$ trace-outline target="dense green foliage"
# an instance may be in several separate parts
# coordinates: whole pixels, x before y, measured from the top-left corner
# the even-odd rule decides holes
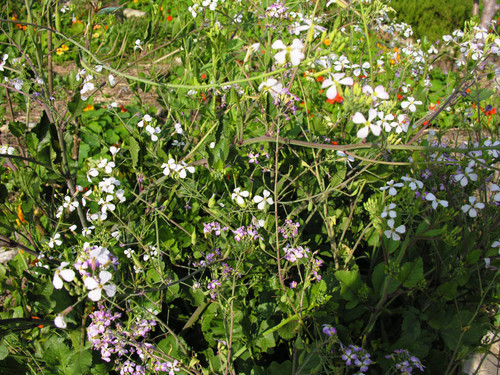
[[[473,0],[448,0],[444,1],[428,0],[391,0],[390,4],[396,11],[396,19],[400,22],[405,22],[413,27],[415,38],[421,38],[426,37],[433,42],[438,39],[447,34],[451,34],[455,29],[463,29],[465,22],[469,20],[472,15]]]
[[[11,261],[0,264],[0,370],[42,375],[109,374],[273,375],[278,374],[455,374],[470,353],[486,346],[481,337],[500,326],[500,262],[499,109],[500,73],[488,57],[500,56],[500,36],[482,32],[472,23],[436,44],[408,39],[412,27],[390,21],[385,0],[303,2],[238,1],[121,1],[122,6],[145,11],[143,18],[120,18],[125,9],[102,9],[97,1],[62,2],[47,0],[5,1],[0,7],[0,96],[11,143],[0,145],[0,245],[19,250]],[[461,49],[454,62],[458,70],[447,72],[434,68],[440,57]]]

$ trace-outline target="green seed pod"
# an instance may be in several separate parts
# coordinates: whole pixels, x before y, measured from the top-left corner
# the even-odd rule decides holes
[[[215,206],[216,202],[215,197],[214,199],[215,195],[214,193],[211,198],[210,198],[208,202],[208,206],[209,208],[213,208]]]

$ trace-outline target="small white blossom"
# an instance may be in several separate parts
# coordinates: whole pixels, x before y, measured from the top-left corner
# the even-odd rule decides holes
[[[253,201],[259,206],[257,206],[259,210],[263,210],[266,202],[270,205],[272,205],[274,202],[272,197],[270,195],[272,194],[267,190],[265,189],[263,192],[263,196],[256,195],[253,199]]]
[[[60,246],[62,243],[62,241],[58,239],[62,236],[58,233],[56,233],[53,238],[50,239],[48,243],[48,245],[50,248],[54,248],[54,246]]]
[[[416,105],[420,105],[423,103],[420,101],[416,101],[413,97],[409,97],[408,96],[407,101],[403,101],[400,106],[404,109],[408,108],[411,112],[416,112]]]
[[[279,64],[284,64],[286,61],[286,57],[289,56],[290,61],[293,66],[298,66],[305,56],[302,52],[303,47],[303,43],[298,39],[294,39],[291,45],[287,46],[280,40],[275,41],[272,45],[272,49],[276,49],[281,50],[273,56]]]
[[[485,207],[484,203],[480,202],[476,203],[476,197],[471,196],[468,198],[470,204],[466,204],[461,207],[462,211],[466,214],[468,213],[469,216],[473,218],[477,216],[477,211],[478,209],[482,209]]]
[[[102,290],[104,290],[108,297],[113,297],[116,292],[116,286],[112,284],[105,284],[112,279],[112,274],[107,271],[100,271],[98,278],[91,276],[87,277],[84,282],[85,286],[89,292],[88,296],[92,301],[96,302],[100,300],[102,295]]]
[[[237,204],[241,206],[244,205],[245,202],[244,198],[246,198],[250,195],[248,191],[239,191],[242,189],[238,187],[233,190],[232,196],[232,200],[236,200]]]
[[[404,234],[406,230],[405,226],[403,225],[397,226],[399,227],[394,228],[394,221],[393,219],[389,219],[387,223],[390,229],[384,231],[385,236],[390,239],[392,238],[394,241],[398,241],[402,240],[400,234]]]

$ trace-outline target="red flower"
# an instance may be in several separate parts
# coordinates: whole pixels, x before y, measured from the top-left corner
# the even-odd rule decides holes
[[[327,103],[333,104],[336,103],[341,103],[343,102],[343,98],[338,92],[336,96],[336,97],[332,99],[327,99]]]
[[[172,21],[173,17],[170,15],[167,16],[167,21]]]

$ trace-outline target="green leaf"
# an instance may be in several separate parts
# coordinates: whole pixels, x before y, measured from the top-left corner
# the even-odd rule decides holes
[[[2,343],[1,345],[0,343],[0,361],[4,359],[8,356],[9,352],[7,347]]]
[[[26,131],[26,126],[24,123],[20,122],[11,122],[13,123],[9,123],[8,127],[10,132],[16,137],[19,137],[17,138],[24,136]]]
[[[421,258],[417,258],[414,262],[407,262],[402,265],[400,271],[398,280],[402,283],[404,287],[409,288],[416,287],[419,282],[423,279],[423,262]]]
[[[129,146],[129,150],[131,155],[132,161],[132,167],[135,168],[136,168],[137,164],[138,164],[140,147],[137,141],[132,137],[130,137],[129,140],[130,145]]]
[[[351,307],[355,307],[359,299],[357,295],[357,291],[361,289],[364,285],[359,274],[358,270],[352,271],[343,270],[335,272],[335,278],[340,282],[341,288],[340,294],[343,299],[347,301],[356,302]]]

